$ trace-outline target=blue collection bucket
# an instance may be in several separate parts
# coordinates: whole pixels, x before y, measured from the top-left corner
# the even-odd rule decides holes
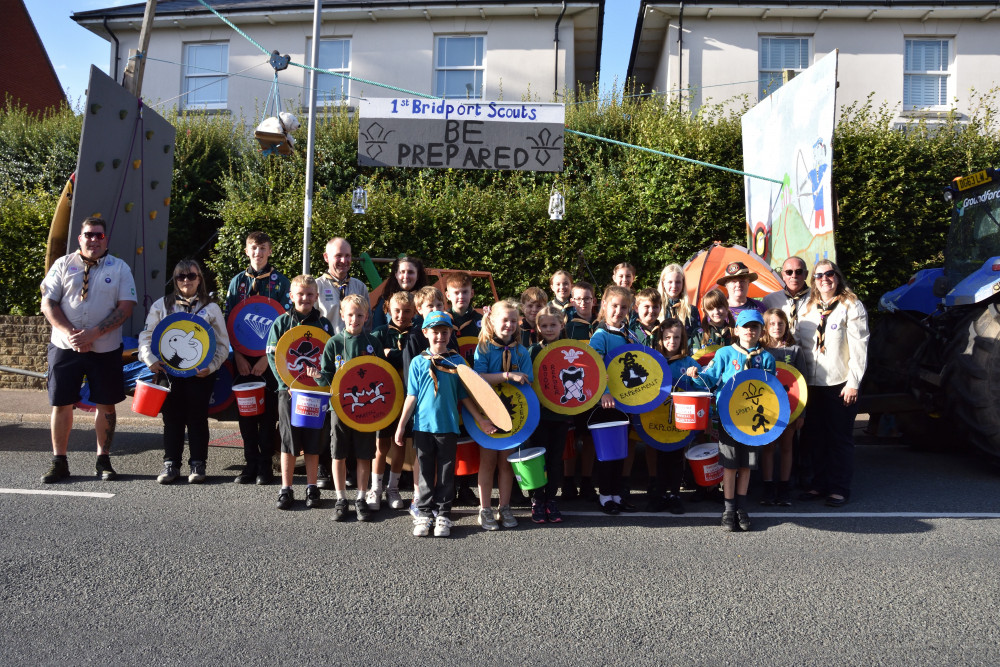
[[[291,389],[291,425],[296,427],[318,429],[324,427],[325,417],[329,404],[330,394],[326,392],[310,390]]]
[[[594,444],[596,456],[599,461],[612,461],[626,459],[628,450],[628,431],[629,421],[625,419],[595,423],[589,423],[588,425]]]

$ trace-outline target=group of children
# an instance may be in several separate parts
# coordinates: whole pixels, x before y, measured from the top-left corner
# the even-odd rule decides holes
[[[478,409],[457,378],[456,366],[467,363],[488,383],[530,384],[534,360],[546,346],[563,339],[586,341],[601,357],[622,344],[639,342],[662,353],[682,390],[702,384],[716,390],[742,368],[775,369],[775,357],[794,361],[795,352],[784,311],[745,309],[734,320],[722,291],[710,290],[702,300],[703,316],[688,300],[682,267],[673,263],[663,270],[657,287],[633,291],[636,270],[628,263],[615,266],[612,284],[604,289],[598,309],[593,286],[559,270],[550,278],[551,297],[538,287],[527,288],[518,300],[504,299],[478,313],[474,308],[470,274],[455,272],[444,277],[445,294],[431,286],[395,291],[381,303],[389,322],[368,333],[365,324],[371,316],[367,299],[355,294],[343,294],[338,307],[343,329],[335,333],[332,323],[317,310],[317,280],[305,274],[288,281],[269,265],[270,241],[257,231],[246,240],[250,268],[232,279],[226,312],[241,299],[255,295],[276,296],[288,309],[273,322],[263,358],[236,357],[239,378],[264,379],[274,396],[281,443],[281,486],[276,507],[288,510],[296,500],[292,488],[296,455],[303,453],[306,469],[305,507],[312,508],[322,504],[317,472],[328,451],[332,456],[335,521],[348,518],[347,464],[356,460],[355,518],[365,522],[385,501],[394,509],[406,509],[399,485],[408,434],[414,449],[413,535],[448,536],[452,528],[450,513],[456,494],[455,458],[458,438],[463,431],[458,412],[463,403],[486,434],[497,429]],[[320,367],[306,371],[320,385],[329,385],[340,367],[352,359],[367,355],[385,359],[398,370],[407,390],[401,416],[376,434],[356,431],[330,411],[329,431],[292,426],[288,390],[277,371],[274,354],[281,335],[298,324],[316,326],[331,334],[325,346]],[[544,448],[548,483],[530,492],[532,523],[561,523],[557,499],[593,498],[608,515],[638,511],[628,492],[634,445],[624,461],[596,461],[586,425],[590,412],[570,417],[543,409],[529,445]],[[477,483],[480,502],[477,522],[487,532],[519,525],[511,507],[514,476],[507,452],[480,447]],[[756,467],[758,450],[739,443],[716,425],[704,437],[720,441],[725,508],[721,521],[726,530],[750,530],[746,501],[750,470]],[[685,468],[683,449],[664,453],[647,447],[646,457],[650,478],[648,511],[685,512],[679,493]],[[247,467],[235,481],[267,483],[270,468],[265,417],[239,419],[247,451]],[[788,504],[792,428],[777,442],[781,450],[779,483],[772,483],[773,445],[760,449],[766,465],[764,503]],[[723,346],[704,369],[692,358],[697,350],[714,345]],[[475,335],[476,344],[468,359],[459,353],[458,338]],[[570,458],[565,457],[567,434],[572,426],[577,436]],[[615,400],[606,392],[599,407],[614,408]],[[580,484],[576,483],[576,463],[580,463]],[[499,499],[493,507],[494,480]],[[386,486],[385,467],[391,461]]]

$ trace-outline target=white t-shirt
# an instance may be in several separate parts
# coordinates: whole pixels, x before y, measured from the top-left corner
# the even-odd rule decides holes
[[[60,258],[54,263],[40,285],[43,298],[58,303],[67,319],[75,329],[85,329],[98,325],[115,309],[119,301],[137,301],[134,280],[130,269],[124,261],[107,254],[89,273],[87,299],[81,299],[85,264],[77,251]],[[91,347],[94,352],[108,352],[118,349],[122,342],[121,326],[94,339]],[[66,334],[52,327],[51,344],[63,349],[73,349]]]

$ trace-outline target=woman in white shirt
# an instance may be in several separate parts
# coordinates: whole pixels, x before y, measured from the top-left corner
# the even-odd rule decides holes
[[[809,490],[799,496],[803,500],[825,498],[827,506],[841,507],[849,500],[854,461],[853,425],[857,414],[858,391],[866,368],[869,333],[867,313],[860,300],[847,285],[842,272],[834,262],[825,259],[818,262],[813,269],[811,292],[795,333],[804,359],[804,374],[808,385],[809,395],[802,440],[812,453],[813,477]]]

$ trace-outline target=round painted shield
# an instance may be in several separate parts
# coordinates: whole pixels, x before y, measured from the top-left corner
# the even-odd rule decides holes
[[[790,364],[778,361],[776,365],[776,373],[780,382],[788,394],[790,413],[789,422],[794,422],[804,411],[808,398],[807,384],[804,377],[799,370]]]
[[[671,393],[672,375],[666,360],[660,353],[651,348],[637,344],[626,344],[611,350],[605,357],[607,368],[607,388],[616,401],[616,407],[622,411],[631,414],[642,414],[663,403]]]
[[[533,363],[534,377],[532,385],[542,406],[558,414],[575,415],[587,410],[599,402],[607,383],[607,373],[603,362],[597,352],[584,342],[572,340],[561,340],[548,345],[538,354]]]
[[[632,423],[641,440],[657,450],[667,452],[674,451],[683,447],[693,441],[698,431],[678,429],[676,425],[672,401],[668,400],[659,406],[648,412],[632,416]]]
[[[474,357],[475,349],[478,344],[478,337],[474,336],[459,336],[457,340],[460,355],[470,364],[472,363]]]
[[[285,312],[279,302],[268,297],[260,296],[253,296],[242,301],[233,308],[227,320],[227,328],[231,345],[233,349],[247,356],[256,357],[264,356],[267,340],[272,323],[281,314]]]
[[[485,448],[495,450],[506,450],[522,444],[526,441],[538,426],[540,414],[540,405],[538,399],[530,385],[518,385],[506,382],[492,386],[510,413],[513,426],[510,432],[499,432],[493,435],[484,433],[466,407],[462,405],[462,419],[470,437]]]
[[[759,446],[771,443],[781,434],[788,425],[790,413],[788,395],[774,373],[769,373],[761,369],[752,369],[739,372],[725,384],[718,394],[717,406],[723,428],[735,441],[751,446]]]
[[[204,319],[196,315],[185,313],[172,313],[161,320],[153,330],[151,350],[153,354],[159,358],[165,370],[168,374],[180,377],[192,376],[209,365],[214,357],[216,342],[214,330]]]
[[[340,420],[353,429],[360,432],[373,432],[388,426],[400,415],[404,399],[404,390],[400,376],[388,361],[374,356],[360,356],[349,360],[337,370],[330,388],[332,405]]]
[[[693,352],[692,358],[699,363],[702,367],[706,367],[714,357],[716,352],[723,347],[720,345],[711,345],[699,349]]]
[[[300,325],[290,329],[281,336],[277,343],[275,351],[275,365],[281,379],[290,389],[325,390],[328,388],[319,386],[316,380],[306,373],[309,366],[320,370],[323,351],[329,335],[319,327]]]
[[[214,415],[226,410],[234,402],[235,398],[232,389],[234,376],[232,363],[227,359],[218,370],[216,374],[212,392],[209,400],[208,415]]]

